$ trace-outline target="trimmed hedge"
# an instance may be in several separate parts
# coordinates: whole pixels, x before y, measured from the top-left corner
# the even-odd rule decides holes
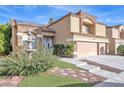
[[[74,46],[75,45],[69,45],[59,44],[55,44],[54,47],[54,52],[53,52],[55,55],[64,56],[72,57],[73,56]]]
[[[124,55],[124,45],[119,45],[117,49],[117,53],[123,55]]]

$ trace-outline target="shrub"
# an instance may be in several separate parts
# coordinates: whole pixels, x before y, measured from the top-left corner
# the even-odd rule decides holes
[[[124,45],[119,45],[121,46],[118,46],[117,50],[118,54],[124,54]]]
[[[5,54],[9,54],[11,50],[11,39],[12,33],[11,32],[11,28],[10,24],[6,23],[8,24],[2,25],[0,25],[0,52]]]
[[[55,56],[53,56],[51,52],[44,50],[39,50],[36,52],[32,53],[32,57],[30,58],[28,58],[28,54],[24,52],[17,54],[12,54],[6,57],[6,60],[0,63],[0,74],[3,75],[26,75],[24,76],[38,74],[39,72],[43,72],[45,71],[52,66],[52,63],[57,60]]]
[[[54,54],[58,54],[57,55],[65,53],[64,52],[64,48],[65,48],[63,44],[58,44],[54,45]]]
[[[74,49],[74,45],[66,45],[68,46],[64,46],[66,47],[65,50],[65,55],[72,56],[73,54]]]
[[[4,35],[4,34],[0,32],[0,53],[3,53],[5,49],[5,48],[3,47],[5,43],[4,40],[5,42]]]
[[[65,45],[61,44],[58,44],[54,45],[54,54],[64,56],[72,56],[73,54],[74,49],[74,45]]]

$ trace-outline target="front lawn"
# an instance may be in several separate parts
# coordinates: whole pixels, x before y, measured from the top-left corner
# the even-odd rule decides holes
[[[83,83],[79,80],[77,80],[70,78],[66,77],[62,77],[47,73],[46,71],[45,73],[43,73],[38,76],[31,76],[25,77],[25,79],[20,83],[19,87],[88,87],[93,85],[88,83]]]
[[[54,66],[56,66],[60,68],[67,68],[74,69],[78,69],[76,66],[76,65],[62,61],[56,61],[55,63],[54,61]]]
[[[89,83],[80,82],[82,81],[74,79],[71,78],[58,76],[51,73],[46,72],[44,73],[39,74],[41,75],[35,76],[31,76],[25,77],[23,81],[18,85],[21,87],[89,87],[93,85]],[[60,68],[65,68],[78,69],[75,65],[65,62],[61,61],[59,62],[54,62],[54,66],[56,66]]]

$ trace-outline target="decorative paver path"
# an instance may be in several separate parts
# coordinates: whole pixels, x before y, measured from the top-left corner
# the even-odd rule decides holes
[[[50,70],[48,70],[54,74],[61,76],[69,77],[72,78],[80,80],[84,82],[92,83],[95,84],[102,81],[106,80],[106,78],[99,76],[98,76],[87,71],[81,70],[73,70],[69,68],[56,68],[58,67],[54,68]]]
[[[23,80],[23,76],[9,76],[0,80],[0,87],[15,87]]]

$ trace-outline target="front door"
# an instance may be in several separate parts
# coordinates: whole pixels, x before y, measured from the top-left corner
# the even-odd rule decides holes
[[[49,50],[52,50],[53,48],[53,38],[51,37],[44,37],[44,47]]]

